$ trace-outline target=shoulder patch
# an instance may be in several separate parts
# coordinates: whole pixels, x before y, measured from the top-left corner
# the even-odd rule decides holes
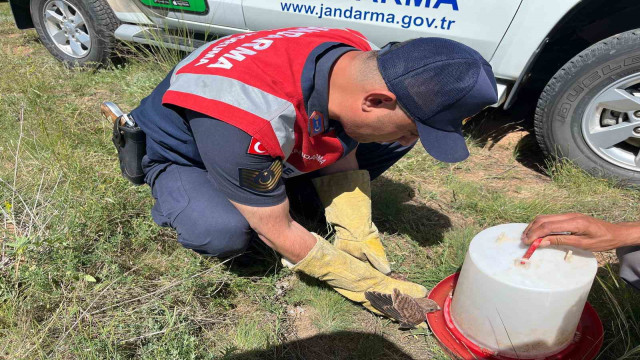
[[[282,162],[279,160],[275,160],[270,166],[270,167],[264,170],[257,170],[253,169],[239,168],[239,180],[240,186],[244,187],[244,188],[259,192],[268,192],[274,189],[278,183],[282,174],[283,168]]]
[[[265,147],[256,138],[252,137],[250,144],[247,151],[248,154],[259,155],[269,155]]]

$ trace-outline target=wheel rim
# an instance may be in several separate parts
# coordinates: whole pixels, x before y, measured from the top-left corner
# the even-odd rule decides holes
[[[66,1],[62,0],[55,0],[46,2],[43,12],[45,23],[45,28],[50,37],[58,48],[66,54],[75,58],[81,58],[86,56],[91,49],[91,40],[90,33],[84,18],[78,9]]]
[[[627,169],[640,172],[640,72],[618,80],[608,86],[595,96],[588,105],[582,121],[582,131],[585,142],[600,157],[610,163]]]

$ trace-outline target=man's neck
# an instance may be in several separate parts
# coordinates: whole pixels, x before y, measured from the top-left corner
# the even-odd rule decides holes
[[[342,105],[346,99],[352,96],[354,88],[353,88],[355,81],[353,74],[353,63],[358,56],[363,52],[360,51],[350,51],[341,56],[334,64],[329,76],[329,97],[328,106],[329,118],[334,120],[341,121],[341,109]]]

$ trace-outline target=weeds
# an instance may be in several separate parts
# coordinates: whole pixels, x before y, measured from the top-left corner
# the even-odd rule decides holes
[[[120,175],[110,137],[110,125],[99,117],[99,102],[110,99],[128,110],[136,106],[183,56],[183,51],[126,44],[121,49],[125,62],[92,72],[70,70],[55,61],[37,41],[36,32],[15,30],[7,3],[1,3],[0,10],[3,49],[13,49],[0,59],[0,67],[6,69],[0,83],[0,358],[149,358],[242,358],[253,351],[267,358],[303,358],[313,355],[349,354],[349,358],[446,358],[428,333],[412,336],[397,331],[395,324],[378,319],[317,282],[297,279],[278,265],[278,258],[269,249],[258,247],[251,254],[222,263],[180,248],[172,231],[155,226],[148,213],[153,203],[148,187],[131,187]],[[436,162],[418,147],[373,184],[374,215],[394,269],[429,288],[460,268],[469,242],[483,228],[505,222],[528,222],[537,214],[564,211],[579,211],[617,221],[640,219],[639,194],[610,181],[597,180],[566,162],[548,163],[548,177],[534,177],[515,160],[530,149],[523,147],[492,153],[472,138],[471,160],[454,166]],[[615,264],[601,269],[589,300],[598,309],[605,326],[605,346],[600,359],[639,358],[640,329],[638,296],[617,279]],[[304,332],[318,343],[297,338]],[[400,348],[391,351],[391,342]]]

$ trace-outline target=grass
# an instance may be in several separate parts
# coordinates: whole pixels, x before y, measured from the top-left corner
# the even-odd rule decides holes
[[[304,277],[304,281],[297,281],[285,300],[292,305],[306,304],[314,311],[309,317],[311,329],[321,332],[331,332],[344,330],[348,330],[350,326],[352,317],[359,309],[345,299],[329,287],[314,279]]]
[[[428,331],[400,332],[394,324],[370,314],[313,280],[296,278],[288,269],[282,269],[273,253],[260,246],[249,255],[223,262],[203,257],[178,246],[173,231],[157,227],[148,215],[153,202],[148,187],[133,187],[120,177],[115,152],[110,140],[110,126],[100,118],[98,107],[102,100],[111,100],[130,110],[150,92],[179,58],[173,53],[137,52],[122,64],[94,71],[77,71],[64,68],[47,53],[34,32],[14,29],[8,3],[0,3],[1,56],[0,61],[0,162],[0,358],[173,359],[357,358],[364,359],[446,358]],[[528,222],[538,214],[577,210],[612,221],[640,220],[640,197],[636,190],[621,188],[616,182],[594,179],[567,162],[545,164],[544,176],[517,161],[538,148],[521,143],[488,149],[471,134],[471,160],[451,166],[434,161],[418,146],[373,185],[374,216],[395,269],[429,288],[459,268],[470,240],[481,229],[504,222]],[[605,346],[600,359],[640,358],[640,304],[637,293],[628,290],[616,277],[616,263],[601,268],[589,300],[598,309],[605,326]]]

